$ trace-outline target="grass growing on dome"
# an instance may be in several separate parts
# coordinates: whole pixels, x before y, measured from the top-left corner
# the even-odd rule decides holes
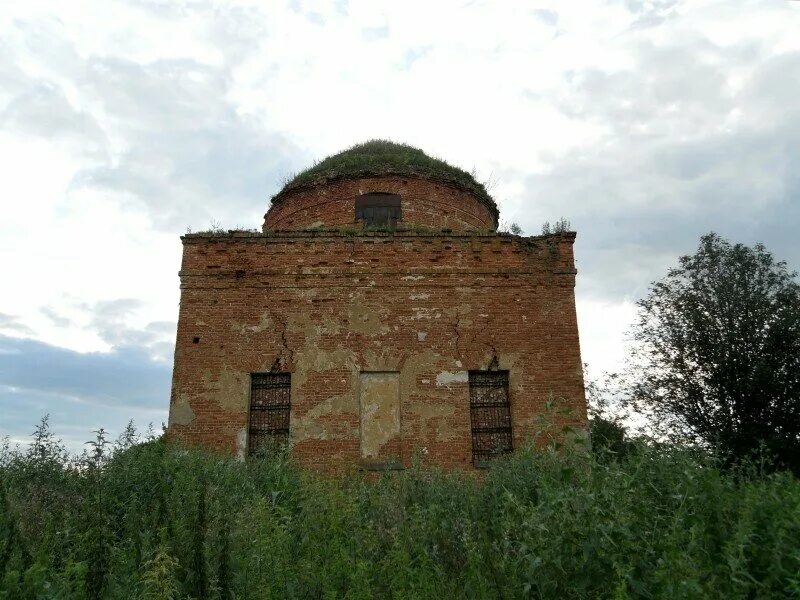
[[[432,157],[416,147],[386,140],[370,140],[328,157],[290,178],[283,188],[273,199],[280,197],[284,192],[332,180],[385,175],[407,175],[438,180],[456,185],[472,193],[491,208],[496,215],[497,210],[495,202],[481,183],[477,181],[473,175],[440,159]]]

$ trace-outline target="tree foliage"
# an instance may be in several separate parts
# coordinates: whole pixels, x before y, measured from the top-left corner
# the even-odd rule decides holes
[[[703,236],[696,254],[679,258],[679,266],[670,270],[665,278],[653,285],[648,296],[638,302],[639,318],[633,333],[635,344],[633,398],[639,408],[650,414],[654,423],[668,427],[670,432],[715,446],[733,461],[758,453],[775,461],[776,465],[800,472],[800,287],[784,262],[777,261],[761,243],[752,247],[730,243],[713,233]]]

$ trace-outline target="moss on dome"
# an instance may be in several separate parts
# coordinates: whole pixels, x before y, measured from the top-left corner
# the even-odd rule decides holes
[[[409,176],[435,180],[454,185],[472,193],[491,210],[497,223],[499,214],[496,204],[483,185],[476,180],[473,175],[440,159],[431,157],[421,150],[412,146],[384,140],[370,140],[328,157],[292,177],[272,199],[273,204],[292,191],[336,180],[393,175]]]

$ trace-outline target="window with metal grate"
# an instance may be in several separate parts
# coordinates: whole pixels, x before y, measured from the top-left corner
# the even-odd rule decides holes
[[[473,459],[475,467],[485,467],[492,458],[511,452],[513,448],[509,396],[509,371],[469,371],[470,406]]]
[[[360,195],[356,200],[356,220],[362,222],[366,228],[374,227],[378,228],[382,227],[394,228],[402,218],[401,211],[401,200],[399,195],[389,193],[377,192]]]
[[[272,452],[281,451],[287,447],[289,431],[290,407],[291,373],[252,373],[251,378],[248,454],[252,455],[258,452]]]

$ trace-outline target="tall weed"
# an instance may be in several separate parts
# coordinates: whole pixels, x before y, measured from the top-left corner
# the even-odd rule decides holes
[[[0,598],[407,598],[484,597],[521,598],[800,598],[800,481],[787,473],[764,476],[758,468],[721,471],[712,456],[681,447],[638,444],[623,456],[605,457],[568,448],[525,448],[493,465],[483,478],[428,469],[421,465],[374,480],[358,476],[334,480],[295,468],[287,457],[262,457],[244,462],[196,449],[168,448],[159,438],[141,439],[131,428],[111,446],[101,431],[83,457],[70,457],[52,436],[46,421],[40,425],[28,450],[4,447],[0,455]]]

